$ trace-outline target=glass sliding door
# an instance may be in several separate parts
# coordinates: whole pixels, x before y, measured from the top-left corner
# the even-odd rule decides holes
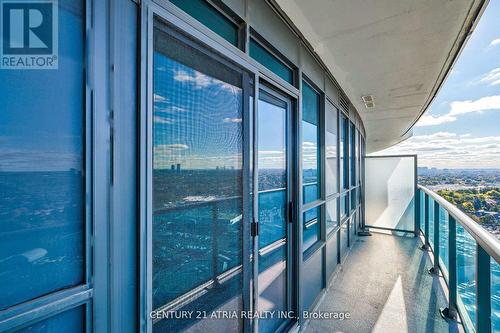
[[[281,329],[287,325],[287,320],[277,316],[278,311],[288,311],[292,309],[291,296],[292,287],[290,283],[291,275],[289,256],[291,252],[289,238],[290,231],[288,226],[290,219],[287,208],[291,200],[289,186],[290,173],[289,168],[289,123],[290,101],[266,89],[260,91],[258,106],[258,155],[259,217],[259,258],[258,262],[259,270],[258,290],[259,294],[258,305],[258,311],[275,311],[275,318],[259,319],[259,332],[273,332]]]
[[[152,211],[152,296],[153,310],[162,310],[166,313],[180,313],[184,311],[194,311],[193,315],[183,318],[174,316],[153,320],[153,332],[200,331],[242,331],[243,323],[242,318],[210,318],[212,313],[218,310],[239,312],[243,310],[243,224],[245,220],[243,210],[243,183],[243,153],[244,77],[240,71],[206,53],[196,46],[187,46],[188,41],[180,42],[171,31],[157,23],[154,33],[153,73],[153,133],[152,146],[153,156],[152,189],[153,204]]]

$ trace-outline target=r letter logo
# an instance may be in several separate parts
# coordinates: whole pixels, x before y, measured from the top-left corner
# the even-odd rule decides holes
[[[57,0],[34,0],[30,1],[14,0],[0,0],[1,33],[1,59],[0,68],[5,69],[58,69],[58,5]]]

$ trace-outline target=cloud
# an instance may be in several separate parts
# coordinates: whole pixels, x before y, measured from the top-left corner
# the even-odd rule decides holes
[[[416,125],[416,127],[421,127],[438,125],[442,124],[456,121],[456,117],[445,114],[446,115],[439,116],[427,115],[423,115],[419,120]]]
[[[500,95],[495,96],[491,96],[483,97],[477,100],[473,101],[469,100],[465,101],[455,101],[450,104],[451,109],[448,115],[454,116],[468,113],[479,112],[490,110],[500,110]]]
[[[490,42],[489,46],[492,47],[498,45],[500,45],[500,38],[496,39],[494,39],[494,40]]]
[[[182,82],[190,82],[194,84],[197,89],[205,88],[211,86],[209,85],[214,85],[233,94],[236,94],[241,91],[241,89],[225,82],[211,77],[195,70],[192,75],[186,71],[182,70],[176,70],[174,76],[174,80]]]
[[[198,88],[207,87],[211,82],[211,78],[205,75],[200,72],[195,71],[193,76],[187,72],[182,70],[177,70],[179,71],[176,71],[174,76],[174,80],[182,82],[191,82],[195,84]]]
[[[459,115],[478,112],[479,113],[492,110],[500,110],[500,95],[496,95],[492,96],[488,96],[480,98],[476,100],[456,101],[450,103],[450,111],[443,115],[425,115],[420,118],[416,125],[418,127],[433,126],[456,121]]]
[[[224,118],[223,121],[225,123],[241,123],[242,121],[242,119],[240,118]]]
[[[424,166],[442,168],[500,168],[500,136],[496,136],[474,137],[469,134],[459,134],[447,132],[439,132],[435,134],[415,136],[395,146],[375,154],[375,155],[400,154],[418,154],[419,166]]]
[[[185,144],[164,144],[160,145],[154,146],[154,150],[153,154],[154,156],[154,160],[158,162],[164,162],[168,161],[168,165],[171,165],[173,160],[184,154],[184,151],[188,150],[189,146]]]
[[[160,117],[158,116],[154,116],[154,121],[155,123],[166,124],[171,124],[175,123],[175,120],[167,118]]]
[[[154,102],[165,102],[167,99],[165,97],[158,94],[154,94]]]
[[[184,112],[188,111],[186,109],[181,107],[175,106],[160,107],[155,105],[154,112],[157,113],[166,113],[170,114],[175,113]]]
[[[499,85],[500,83],[500,66],[499,68],[495,68],[493,69],[489,72],[484,75],[483,76],[479,81],[481,83],[487,83],[491,86]]]
[[[162,150],[182,150],[189,149],[189,146],[185,144],[164,144],[166,145],[161,145],[155,146],[155,149]]]

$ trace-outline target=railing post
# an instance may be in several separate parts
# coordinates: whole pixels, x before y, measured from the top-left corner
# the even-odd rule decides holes
[[[211,227],[212,239],[212,267],[213,271],[212,274],[212,278],[216,285],[218,284],[217,275],[218,277],[218,220],[218,206],[215,201],[212,205],[212,223]]]
[[[420,199],[421,195],[420,194],[420,190],[417,188],[415,192],[415,212],[414,219],[415,217],[414,226],[415,228],[414,233],[415,237],[418,237],[420,232],[420,204],[421,206]]]
[[[428,194],[424,192],[424,243],[421,248],[423,250],[429,250],[429,205]]]
[[[476,323],[477,333],[486,333],[491,331],[491,288],[490,257],[486,251],[476,242],[477,247],[476,270],[476,285],[477,307],[477,312]]]
[[[449,302],[448,307],[440,310],[442,316],[446,318],[453,319],[457,319],[457,310],[456,306],[457,302],[457,286],[456,253],[456,221],[453,216],[449,215],[449,228],[448,251],[449,262],[448,277],[448,290],[449,294],[448,300]]]
[[[434,201],[434,205],[433,209],[434,219],[433,218],[434,224],[434,232],[433,249],[434,265],[429,271],[430,274],[434,274],[439,275],[439,261],[440,251],[439,246],[440,238],[439,231],[440,217],[439,213],[440,207],[439,203],[436,201]]]

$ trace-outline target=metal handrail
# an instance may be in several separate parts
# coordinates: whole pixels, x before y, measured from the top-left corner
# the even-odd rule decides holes
[[[494,258],[497,263],[500,263],[500,241],[498,240],[471,218],[468,216],[457,207],[433,191],[419,184],[418,188],[429,195],[457,221],[491,257]]]

